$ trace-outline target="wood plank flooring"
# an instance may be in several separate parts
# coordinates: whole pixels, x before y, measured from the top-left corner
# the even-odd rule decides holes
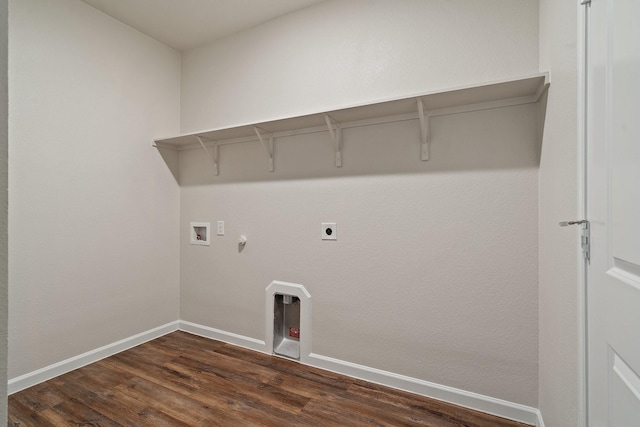
[[[175,332],[12,395],[9,399],[9,426],[326,426],[365,426],[496,427],[522,427],[526,425],[423,397],[302,365],[298,363],[181,332]]]

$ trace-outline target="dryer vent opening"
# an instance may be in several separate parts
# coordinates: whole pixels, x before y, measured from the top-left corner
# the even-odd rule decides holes
[[[280,281],[272,281],[265,291],[265,344],[266,352],[307,363],[311,354],[312,316],[312,302],[310,294],[303,285]]]
[[[283,356],[297,360],[300,360],[300,307],[301,309],[300,299],[296,296],[284,294],[276,294],[274,297],[274,310],[273,317],[274,321],[273,330],[273,345],[274,353]]]

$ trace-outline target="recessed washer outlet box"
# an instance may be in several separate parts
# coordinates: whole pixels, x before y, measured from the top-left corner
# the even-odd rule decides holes
[[[210,223],[206,222],[190,222],[190,244],[197,245],[210,246]]]

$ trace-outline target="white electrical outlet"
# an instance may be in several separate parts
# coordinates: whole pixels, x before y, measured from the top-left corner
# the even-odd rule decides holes
[[[217,235],[219,236],[223,236],[225,232],[224,229],[224,221],[217,221]]]
[[[322,223],[322,232],[321,237],[322,235],[322,240],[337,240],[337,230],[336,223]]]

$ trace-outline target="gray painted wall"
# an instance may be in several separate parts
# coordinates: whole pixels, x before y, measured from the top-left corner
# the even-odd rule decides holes
[[[432,118],[432,160],[419,161],[417,122],[345,130],[342,168],[334,167],[332,145],[327,133],[277,139],[274,172],[268,173],[264,151],[258,142],[220,147],[220,176],[214,178],[209,160],[200,148],[180,153],[181,204],[181,319],[257,339],[265,339],[264,289],[273,279],[303,284],[311,292],[313,303],[312,352],[537,407],[538,300],[537,287],[537,114],[533,105]],[[322,3],[183,54],[181,128],[183,132],[314,111],[479,82],[511,78],[538,72],[538,9],[535,1],[338,1]],[[226,221],[226,236],[213,238],[211,247],[189,246],[189,221]],[[338,241],[320,241],[321,222],[338,222]],[[240,255],[236,246],[240,234],[247,234],[248,245]]]
[[[334,106],[329,104],[338,97],[338,102],[368,101],[367,97],[376,98],[453,85],[503,77],[507,74],[516,75],[528,73],[538,69],[538,57],[540,70],[551,70],[553,82],[550,94],[539,179],[540,274],[540,293],[539,297],[540,311],[540,340],[539,406],[542,410],[548,426],[575,426],[577,417],[577,375],[576,371],[577,355],[577,299],[576,295],[577,267],[575,236],[557,233],[556,225],[558,219],[573,218],[577,212],[576,191],[575,113],[577,108],[575,75],[576,71],[576,19],[575,2],[557,2],[540,0],[539,16],[536,2],[518,2],[519,12],[507,10],[514,2],[495,2],[495,10],[486,7],[486,2],[480,8],[488,12],[487,19],[493,14],[500,25],[509,25],[507,31],[513,33],[511,38],[496,34],[496,39],[508,45],[491,44],[481,37],[477,38],[478,56],[485,55],[483,49],[495,49],[494,56],[502,57],[504,61],[476,61],[473,67],[463,62],[440,74],[432,75],[430,79],[424,78],[425,73],[432,72],[429,60],[456,50],[450,46],[440,51],[435,40],[424,36],[423,31],[433,27],[428,25],[413,26],[408,25],[392,37],[399,44],[386,46],[387,50],[375,51],[375,45],[361,44],[347,48],[348,52],[341,56],[348,62],[337,61],[333,52],[339,41],[345,39],[332,35],[337,32],[348,36],[350,31],[356,32],[356,39],[365,40],[367,36],[376,35],[380,29],[375,27],[353,27],[348,14],[336,13],[330,3],[323,6],[325,23],[314,37],[320,43],[311,46],[291,40],[289,44],[281,45],[286,48],[279,61],[270,62],[271,50],[259,43],[255,59],[260,66],[253,68],[240,68],[230,63],[217,63],[223,76],[238,84],[228,84],[226,88],[213,84],[203,76],[195,76],[188,73],[198,68],[198,60],[208,62],[239,45],[247,45],[258,38],[256,30],[232,37],[225,41],[206,48],[209,52],[194,51],[186,55],[183,70],[186,74],[183,83],[183,109],[182,126],[185,131],[234,121],[248,113],[250,119],[260,119],[275,112],[285,114],[303,109],[320,109]],[[41,354],[45,354],[52,349],[54,353],[50,360],[30,360],[23,366],[15,366],[13,376],[39,368],[48,363],[89,350],[123,337],[160,323],[134,320],[137,327],[131,328],[122,324],[112,331],[93,332],[83,340],[78,340],[76,346],[66,353],[55,345],[60,339],[54,334],[50,339],[48,331],[40,330],[52,319],[49,315],[41,318],[32,314],[29,318],[37,320],[35,330],[20,330],[21,337],[16,339],[15,364],[27,348],[42,348]],[[329,178],[334,178],[350,189],[344,193],[357,198],[358,183],[367,175],[376,174],[381,178],[394,180],[396,175],[405,175],[402,179],[407,182],[425,177],[424,171],[406,173],[412,166],[396,164],[390,167],[379,166],[378,170],[368,170],[364,167],[357,172],[349,171],[338,174],[334,171],[323,170],[316,172],[324,180],[315,180],[318,185],[327,184],[324,189],[318,189],[325,199],[340,198],[323,191],[329,189]],[[240,208],[250,211],[256,204],[238,201],[235,195],[225,195],[235,188],[242,190],[242,186],[237,183],[214,188],[208,184],[199,190],[194,186],[194,191],[202,191],[206,197],[216,194],[221,196],[224,202],[232,198],[225,207],[214,200],[208,200],[212,207],[201,214],[229,220]],[[64,18],[55,18],[56,13],[48,14],[51,2],[35,1],[11,1],[12,5],[23,12],[16,24],[36,22],[44,16],[58,26],[59,35],[63,34],[62,29],[66,24]],[[260,180],[268,190],[265,194],[277,194],[282,188],[290,194],[308,191],[309,182],[302,183],[291,180],[292,187],[287,188],[287,179],[270,181],[259,172],[250,185],[256,188],[248,200],[268,204],[274,199],[258,196],[261,190]],[[376,74],[375,68],[368,68],[369,73],[358,73],[361,66],[366,65],[369,54],[389,58],[388,64],[392,64],[392,56],[398,52],[402,52],[400,56],[402,80],[384,81],[382,69]],[[111,27],[108,31],[132,33],[132,31],[80,5],[71,6],[70,2],[62,1],[66,11],[74,18],[82,17],[90,22]],[[87,281],[100,275],[101,268],[94,265],[91,269],[85,263],[86,277],[60,281],[56,286],[69,286],[69,295],[89,298],[98,288],[83,289]],[[297,83],[296,89],[309,96],[299,98],[293,93],[279,94],[281,87],[276,85],[264,85],[260,79],[264,70],[261,66],[270,67],[269,75],[276,76],[279,68],[285,73],[293,63],[290,78],[282,78],[282,84]],[[310,70],[301,70],[294,60],[303,51],[308,53],[318,77],[313,87],[303,84]],[[254,152],[254,163],[242,163],[239,159],[244,153],[235,153],[231,149],[226,162],[221,167],[248,167],[241,174],[249,174],[248,165],[263,166],[260,150]],[[252,335],[255,328],[254,322],[221,324],[214,320],[215,315],[207,314],[198,319],[203,323],[212,323]],[[22,242],[12,255],[23,275],[34,265],[26,256],[31,244]],[[46,282],[40,279],[23,281],[24,277],[15,277],[15,283],[39,284],[29,290],[24,296],[38,295],[42,290],[43,305],[46,300],[46,292],[53,292]],[[173,201],[177,200],[178,188],[163,176],[166,171],[165,165],[157,158],[158,169],[151,165],[155,177],[163,181],[170,190]],[[296,231],[303,233],[312,233],[318,219],[331,215],[335,219],[339,211],[329,211],[317,217],[307,216],[309,225],[298,224]],[[291,27],[298,27],[305,34],[313,36],[313,26],[309,29],[304,28],[310,21],[304,18],[289,17],[282,21]],[[42,168],[31,168],[41,155],[35,153],[32,157],[23,157],[25,171],[42,171]],[[228,101],[221,110],[211,110],[214,104],[207,101],[220,94]],[[363,78],[356,80],[330,80],[334,76],[347,72],[352,72]],[[165,243],[176,250],[173,255],[177,260],[178,234],[177,230],[174,236],[167,235]],[[128,162],[133,157],[125,155],[117,158],[116,170],[124,165],[131,171],[133,167]],[[278,169],[287,164],[287,158],[295,149],[284,151],[278,161]],[[17,298],[15,311],[30,309],[26,299]],[[236,294],[222,294],[216,304],[224,307],[226,297],[232,302]],[[16,215],[29,211],[42,209],[41,204],[35,204],[16,211]],[[177,283],[177,263],[171,265],[169,275]],[[52,265],[45,264],[42,276],[50,277],[53,272]],[[319,336],[325,335],[326,342],[333,336],[331,328],[319,332]],[[106,173],[101,181],[106,188],[114,175]],[[476,3],[447,2],[442,4],[470,7]],[[171,211],[167,202],[167,207],[173,220],[177,223],[178,214],[176,201],[176,211]],[[47,222],[46,230],[55,230],[60,224],[56,222]],[[185,223],[184,218],[179,227],[184,245]],[[531,402],[537,399],[526,391],[523,400]],[[387,208],[386,215],[391,219],[396,219],[392,209]],[[231,227],[229,233],[240,231],[236,224],[228,223]],[[408,224],[403,231],[408,233],[415,228],[415,224]],[[51,205],[42,212],[46,218],[55,205]],[[72,258],[64,258],[56,261],[66,266]],[[395,162],[403,155],[401,150],[393,153]],[[395,301],[398,293],[389,291],[389,300]],[[233,90],[246,84],[245,89],[235,95]],[[79,313],[73,312],[67,320],[78,319]],[[471,32],[485,25],[478,23],[478,27],[467,25]],[[537,52],[538,16],[539,20],[539,58]],[[326,93],[321,90],[328,83],[334,83]],[[324,345],[329,353],[348,350],[331,350],[329,344]],[[78,138],[77,143],[86,143],[90,138]],[[173,128],[177,128],[177,120],[168,120]],[[394,11],[393,16],[402,17],[403,11]],[[130,217],[118,217],[117,221],[126,222]],[[403,199],[410,210],[413,206],[407,202],[411,196]],[[197,166],[193,169],[196,174],[205,166]],[[201,100],[196,95],[198,90],[204,91]],[[261,31],[271,32],[276,31],[268,26]],[[183,162],[198,162],[186,156]],[[60,173],[65,168],[53,168],[54,173]],[[253,308],[250,317],[260,317]],[[176,133],[174,129],[167,129],[164,134]],[[190,206],[187,210],[189,215],[196,214]],[[57,242],[56,236],[50,235],[48,240]],[[326,152],[317,154],[331,156],[329,147]],[[21,229],[15,229],[16,237],[21,236]],[[173,294],[177,300],[177,287],[173,287]],[[457,49],[465,49],[464,44],[458,43]],[[191,197],[186,191],[184,197],[187,202]],[[414,190],[421,191],[422,187],[417,183]],[[48,179],[52,174],[43,174],[42,179]],[[407,271],[417,272],[411,264]],[[407,144],[415,135],[407,135]],[[430,54],[421,54],[420,48],[426,50]],[[349,173],[356,176],[352,179],[346,179]],[[526,181],[526,173],[521,173],[520,177]],[[379,148],[384,149],[386,142],[381,142]],[[69,182],[75,185],[71,176],[67,176]],[[99,224],[110,224],[104,218]],[[376,15],[381,11],[371,10],[371,14]],[[327,301],[327,310],[334,310]],[[138,41],[140,36],[128,35]],[[370,21],[359,19],[356,24]],[[16,316],[15,322],[25,321]],[[83,157],[76,157],[74,163],[78,162]],[[406,2],[414,6],[420,2]],[[273,94],[281,102],[274,102]],[[187,315],[191,312],[183,308],[183,312]],[[44,12],[37,12],[37,8],[43,8]],[[370,221],[370,226],[375,226],[375,221]],[[140,289],[139,298],[145,293]],[[504,28],[493,24],[492,28]],[[372,343],[378,337],[370,337]],[[199,82],[199,78],[205,78],[204,82]],[[249,244],[255,244],[256,240],[251,240]],[[67,307],[62,303],[61,311]],[[300,184],[300,191],[294,188]],[[0,362],[0,369],[6,365]],[[304,281],[304,277],[300,276],[299,281]],[[448,34],[445,30],[438,34]],[[294,99],[302,99],[297,104]],[[341,234],[345,239],[349,234]],[[187,289],[192,289],[187,281]],[[321,36],[327,37],[324,43]],[[382,169],[385,176],[379,175]],[[387,26],[386,31],[394,29]],[[523,43],[529,47],[523,49]],[[366,211],[363,217],[369,217]],[[173,312],[177,317],[177,308]],[[348,333],[343,339],[349,339]],[[366,136],[359,136],[360,141]],[[125,153],[132,154],[125,148]],[[73,292],[74,286],[79,291]],[[0,290],[0,295],[7,294]],[[433,82],[426,85],[425,81]],[[74,156],[81,153],[73,152]],[[392,19],[388,22],[398,22]],[[353,100],[354,94],[358,100]]]
[[[8,245],[7,238],[7,219],[8,215],[7,202],[7,177],[8,161],[7,157],[8,141],[8,90],[7,65],[8,57],[7,53],[8,39],[8,7],[7,0],[0,0],[0,384],[4,385],[0,387],[0,423],[4,423],[7,416],[7,404],[6,400],[7,394],[7,345],[8,295],[7,286],[8,274],[7,269],[8,265],[7,256]]]
[[[10,106],[9,279],[11,302],[9,309],[9,375],[11,379],[178,319],[179,256],[178,247],[179,187],[152,143],[155,132],[170,134],[179,131],[179,98],[180,54],[77,0],[11,0],[10,4],[9,75]]]
[[[578,425],[578,348],[578,276],[580,257],[578,253],[578,230],[559,230],[558,221],[576,218],[578,214],[577,149],[578,74],[577,41],[578,1],[540,0],[540,69],[551,70],[552,82],[549,92],[539,177],[540,278],[539,289],[540,307],[539,406],[547,427],[574,427]]]

